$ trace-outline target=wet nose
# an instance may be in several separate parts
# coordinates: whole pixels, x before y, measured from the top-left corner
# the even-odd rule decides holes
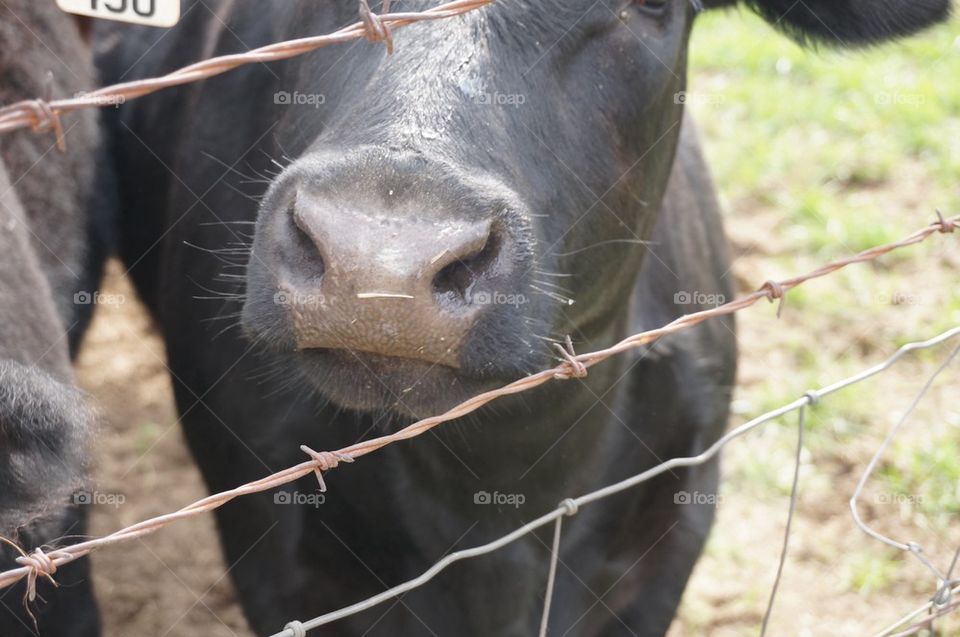
[[[313,262],[306,270],[320,275],[288,285],[286,291],[292,305],[295,335],[299,348],[327,348],[356,350],[389,356],[423,360],[457,367],[457,354],[472,324],[509,266],[504,254],[504,241],[499,225],[492,215],[485,219],[462,219],[453,214],[402,214],[301,198],[292,205],[292,222],[305,240],[302,259]]]

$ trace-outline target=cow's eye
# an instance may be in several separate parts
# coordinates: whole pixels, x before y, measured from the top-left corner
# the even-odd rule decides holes
[[[633,0],[633,3],[636,8],[643,12],[658,16],[662,14],[671,2],[671,0]]]

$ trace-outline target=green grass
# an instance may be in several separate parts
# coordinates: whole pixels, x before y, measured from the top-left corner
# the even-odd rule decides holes
[[[157,423],[153,422],[144,422],[141,426],[135,429],[135,445],[138,453],[144,454],[155,445],[158,439],[162,437],[164,433],[164,429]]]
[[[960,76],[960,22],[954,21],[913,40],[862,51],[809,50],[773,33],[769,26],[746,10],[704,14],[699,18],[692,41],[691,93],[705,93],[717,98],[693,103],[715,173],[731,212],[755,204],[772,207],[784,215],[784,222],[798,249],[812,248],[826,254],[856,250],[899,236],[921,216],[926,219],[935,207],[952,210],[960,209],[960,82],[950,80]],[[906,173],[924,175],[923,183],[910,184],[918,190],[920,210],[898,210],[880,225],[865,223],[885,201],[869,192]],[[852,189],[861,191],[856,198],[848,196]]]
[[[948,523],[951,516],[960,513],[960,444],[957,431],[953,430],[946,435],[931,439],[920,436],[906,436],[895,447],[890,460],[881,467],[879,474],[892,495],[896,496],[896,502],[908,504],[929,516],[940,518],[939,522]]]
[[[848,566],[847,575],[850,588],[863,595],[867,595],[890,587],[900,573],[900,555],[886,549],[880,552],[866,552],[852,557]]]

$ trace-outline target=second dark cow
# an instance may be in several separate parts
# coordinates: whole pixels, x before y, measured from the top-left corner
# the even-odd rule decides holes
[[[124,256],[164,334],[186,437],[210,489],[224,490],[303,460],[299,444],[329,450],[442,411],[474,394],[556,363],[554,343],[570,336],[581,352],[609,346],[618,339],[730,298],[727,249],[714,194],[684,102],[688,38],[699,4],[683,0],[505,0],[463,16],[397,30],[391,57],[383,44],[360,41],[272,65],[252,65],[209,81],[161,93],[122,107],[113,129],[122,184]],[[321,499],[311,478],[279,492],[237,499],[217,512],[223,547],[248,618],[257,634],[352,603],[419,574],[450,550],[491,540],[556,506],[561,499],[614,482],[671,457],[698,454],[719,437],[726,423],[736,355],[733,319],[716,320],[593,368],[586,379],[548,384],[330,474],[331,490]],[[712,464],[666,474],[631,491],[585,508],[566,526],[551,625],[554,635],[663,635],[670,623],[712,522],[713,508],[694,494],[715,494],[719,468]],[[328,626],[329,635],[432,635],[515,636],[535,634],[544,592],[550,531],[519,540],[493,555],[459,565],[398,601]],[[264,2],[185,2],[183,22],[169,34],[112,26],[100,62],[107,81],[157,75],[194,60],[330,31],[358,19],[355,0]],[[748,5],[800,37],[854,46],[910,33],[947,15],[946,0],[755,0]],[[394,4],[403,11],[423,10],[433,3],[411,0]],[[705,9],[735,4],[707,0]]]
[[[86,534],[87,501],[83,500],[94,418],[85,398],[75,386],[70,362],[94,309],[97,286],[109,243],[114,187],[101,155],[103,147],[97,112],[85,112],[64,119],[62,136],[68,152],[60,153],[52,136],[37,136],[27,130],[0,136],[0,537],[0,571],[21,567],[22,552],[41,548],[50,553]],[[0,105],[47,95],[70,95],[94,86],[93,56],[74,20],[53,4],[22,0],[0,2]],[[82,558],[56,571],[56,586],[45,577],[38,577],[34,600],[27,598],[27,581],[0,590],[0,634],[4,637],[51,636],[96,637],[101,629],[94,599],[88,558]]]

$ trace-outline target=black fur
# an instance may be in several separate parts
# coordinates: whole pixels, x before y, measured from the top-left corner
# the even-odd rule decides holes
[[[0,535],[26,548],[60,546],[85,533],[85,512],[73,505],[73,494],[85,484],[92,416],[81,393],[74,387],[70,361],[94,306],[81,301],[94,296],[109,238],[111,203],[115,187],[100,170],[104,165],[96,115],[91,112],[64,117],[66,155],[55,150],[53,136],[38,136],[26,131],[0,136]],[[52,4],[20,0],[9,0],[0,6],[0,104],[46,95],[67,96],[94,86],[91,53],[81,41],[74,21]],[[0,636],[13,637],[36,634],[75,637],[95,637],[99,632],[99,619],[90,584],[88,560],[82,559],[61,569],[56,576],[62,588],[55,588],[43,577],[38,584],[38,601],[24,608],[25,583],[0,591]],[[5,543],[0,549],[0,569],[12,568],[19,553]]]
[[[913,34],[935,23],[947,19],[951,11],[951,0],[707,0],[707,6],[731,6],[741,3],[748,6],[775,25],[801,41],[851,46],[866,45]]]

